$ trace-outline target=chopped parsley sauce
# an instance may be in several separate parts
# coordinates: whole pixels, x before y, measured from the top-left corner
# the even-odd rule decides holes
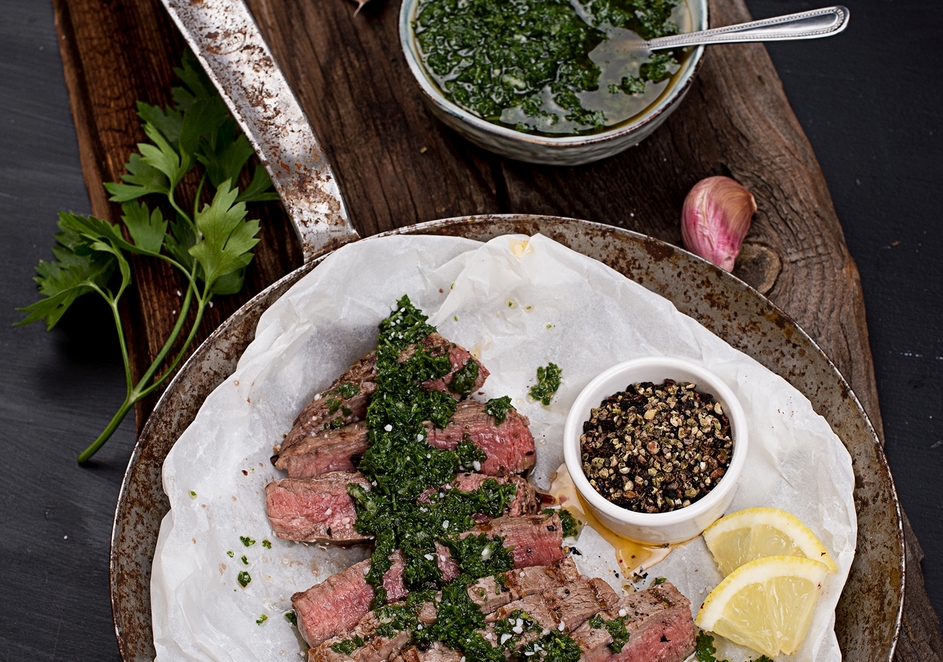
[[[609,644],[610,650],[614,653],[620,653],[625,644],[628,642],[630,635],[625,626],[628,617],[621,617],[609,620],[604,619],[598,614],[590,619],[590,627],[597,629],[606,629],[613,641]]]
[[[485,413],[495,418],[496,424],[501,425],[506,419],[507,414],[512,407],[510,396],[502,396],[502,397],[490,399],[485,406]]]
[[[375,606],[387,602],[381,579],[392,564],[389,556],[399,548],[405,557],[404,583],[410,591],[439,588],[443,582],[436,555],[435,542],[449,545],[452,538],[474,526],[473,513],[499,516],[514,497],[515,487],[487,480],[476,492],[440,489],[419,500],[424,493],[449,483],[456,473],[486,459],[484,453],[470,442],[460,442],[454,451],[435,449],[426,442],[425,420],[443,429],[455,411],[455,399],[445,392],[424,389],[422,383],[444,377],[452,370],[448,352],[434,355],[420,344],[434,328],[426,323],[426,317],[404,296],[390,316],[380,324],[376,365],[376,390],[366,412],[369,446],[357,468],[372,482],[369,490],[353,483],[347,487],[357,509],[357,531],[374,537],[376,543],[367,580],[375,589]],[[504,567],[509,556],[496,553],[486,568],[457,559],[461,570],[472,579],[508,569]]]
[[[376,388],[366,413],[369,446],[357,468],[370,482],[370,488],[351,483],[346,487],[357,508],[356,531],[376,539],[367,580],[374,588],[373,605],[380,623],[376,633],[385,637],[408,630],[416,646],[438,641],[463,652],[467,662],[505,662],[505,648],[491,644],[478,631],[484,624],[484,614],[468,594],[468,586],[478,578],[497,575],[513,568],[513,558],[500,537],[477,535],[460,536],[475,526],[474,514],[499,517],[515,497],[517,487],[487,478],[478,489],[468,492],[450,487],[456,473],[486,459],[486,455],[469,441],[461,441],[454,451],[438,450],[426,443],[425,421],[444,428],[455,411],[455,399],[445,392],[423,389],[423,383],[444,377],[452,370],[448,352],[434,353],[422,346],[422,341],[434,330],[425,317],[405,296],[397,302],[396,310],[380,324],[376,361]],[[556,633],[527,657],[552,662],[573,662],[580,657],[575,642],[561,633]],[[404,602],[389,605],[382,580],[395,550],[402,550],[405,565],[402,577],[409,594]],[[472,360],[451,379],[450,390],[463,396],[469,394],[478,375],[478,365]],[[461,574],[446,584],[438,565],[437,544],[447,547]],[[333,651],[349,656],[366,642],[355,636],[332,645]],[[418,622],[418,614],[423,604],[434,601],[437,607],[437,619],[431,626]],[[489,401],[490,415],[504,419],[510,406],[510,397]]]
[[[555,364],[551,362],[546,366],[537,367],[537,383],[529,391],[529,395],[544,406],[548,406],[561,384],[562,370]]]
[[[541,512],[548,515],[557,514],[561,522],[563,538],[575,537],[579,535],[581,522],[576,519],[568,509],[564,508],[544,508]],[[579,554],[578,550],[576,553]]]
[[[420,0],[413,26],[421,58],[429,77],[451,101],[487,121],[528,133],[551,134],[593,133],[624,122],[643,112],[663,93],[684,57],[684,50],[646,54],[626,48],[626,43],[639,37],[648,39],[677,33],[686,12],[683,2],[674,0]]]

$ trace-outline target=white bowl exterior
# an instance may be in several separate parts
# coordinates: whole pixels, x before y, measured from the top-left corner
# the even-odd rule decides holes
[[[404,0],[401,6],[399,25],[401,44],[410,70],[420,87],[424,101],[438,119],[476,145],[505,157],[531,163],[568,166],[585,164],[609,157],[637,144],[655,131],[677,107],[690,87],[704,51],[704,46],[698,46],[685,63],[672,88],[635,121],[593,135],[550,137],[524,133],[488,122],[449,102],[427,76],[421,63],[412,34],[412,23],[419,0]],[[686,0],[692,19],[692,30],[707,29],[707,0]]]
[[[719,378],[701,366],[684,360],[662,357],[652,357],[619,364],[602,373],[588,384],[576,399],[567,417],[564,432],[564,457],[567,468],[578,491],[595,516],[606,526],[623,537],[649,544],[671,544],[683,542],[697,536],[710,524],[723,515],[732,502],[746,460],[748,437],[745,414],[735,395]],[[688,507],[665,513],[639,513],[616,506],[603,497],[590,485],[583,472],[580,449],[580,438],[583,422],[589,419],[592,408],[597,407],[607,397],[635,383],[644,382],[661,383],[666,379],[695,383],[699,391],[710,393],[721,402],[730,421],[733,444],[731,463],[721,481],[705,496]]]

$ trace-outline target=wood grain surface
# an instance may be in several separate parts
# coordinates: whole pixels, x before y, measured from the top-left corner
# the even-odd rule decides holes
[[[350,4],[337,0],[249,0],[249,5],[328,154],[355,226],[364,236],[422,221],[476,213],[517,212],[571,216],[631,229],[680,245],[679,215],[685,194],[698,179],[715,174],[731,175],[752,190],[759,207],[748,239],[747,256],[734,273],[757,286],[813,336],[850,383],[880,435],[881,423],[859,279],[816,158],[784,95],[777,74],[761,44],[711,48],[688,98],[652,138],[610,160],[576,168],[540,167],[504,160],[474,147],[435,121],[423,105],[400,51],[396,27],[399,3],[374,0],[355,16]],[[115,222],[121,210],[107,200],[101,181],[117,181],[136,142],[143,140],[134,103],[166,104],[183,44],[157,0],[54,0],[60,45],[93,213]],[[172,325],[181,286],[175,275],[151,262],[134,261],[135,295],[123,311],[137,376],[144,371]],[[252,295],[300,264],[301,256],[287,219],[277,204],[252,209],[262,220],[263,234],[242,295],[219,300],[203,322],[204,336]],[[922,553],[907,525],[908,567],[905,613],[897,660],[943,660],[939,623],[927,599],[918,563]],[[711,1],[711,24],[722,25],[750,19],[742,0]],[[153,398],[136,408],[138,430],[154,404]]]

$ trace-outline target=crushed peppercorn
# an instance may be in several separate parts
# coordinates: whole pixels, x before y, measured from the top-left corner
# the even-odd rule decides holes
[[[695,384],[667,380],[659,386],[649,382],[633,384],[602,401],[583,425],[583,433],[580,438],[582,466],[587,479],[597,492],[617,506],[638,512],[651,513],[668,512],[688,506],[703,497],[720,481],[730,464],[733,445],[729,420],[719,402],[710,394],[697,391]]]

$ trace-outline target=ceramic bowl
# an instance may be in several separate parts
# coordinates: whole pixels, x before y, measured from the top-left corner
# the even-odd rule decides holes
[[[437,118],[476,145],[505,157],[526,162],[555,165],[579,165],[609,157],[637,144],[655,131],[678,106],[689,89],[700,65],[704,47],[695,47],[663,94],[642,114],[630,121],[592,135],[554,136],[528,134],[488,122],[465,110],[446,99],[436,84],[428,77],[422,64],[413,30],[413,24],[420,0],[404,0],[401,7],[399,26],[401,44],[410,70],[418,83],[424,100]],[[708,22],[707,0],[687,0],[691,21],[690,30],[706,30]]]
[[[715,375],[703,367],[687,361],[664,357],[652,357],[621,363],[603,372],[584,388],[571,407],[564,429],[564,459],[571,478],[585,503],[601,523],[619,535],[645,544],[670,544],[683,542],[697,536],[709,525],[724,514],[734,497],[745,463],[748,446],[748,432],[742,407],[729,387]],[[696,390],[710,394],[721,403],[730,422],[733,451],[731,461],[726,473],[710,492],[687,507],[664,513],[641,513],[617,506],[605,498],[591,486],[582,469],[580,441],[584,422],[590,419],[592,409],[598,407],[605,398],[639,382],[663,383],[665,379],[696,384]]]

